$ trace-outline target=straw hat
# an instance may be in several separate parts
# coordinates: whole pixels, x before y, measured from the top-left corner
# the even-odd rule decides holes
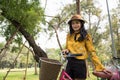
[[[69,26],[73,20],[77,20],[81,21],[85,23],[85,20],[80,16],[82,15],[76,14],[72,16],[72,17],[68,22]]]

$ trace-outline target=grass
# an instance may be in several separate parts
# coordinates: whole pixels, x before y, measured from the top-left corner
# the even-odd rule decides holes
[[[24,77],[25,71],[24,73],[23,69],[14,69],[10,71],[13,71],[9,73],[6,79],[7,80],[25,80],[23,79]],[[27,72],[26,80],[39,80],[39,75],[35,75],[34,72],[34,68],[29,68]],[[5,70],[0,70],[0,80],[3,80],[3,78],[6,74],[7,73],[7,69],[3,69]]]
[[[25,74],[24,69],[12,69],[11,71],[13,72],[10,72],[7,77],[6,80],[24,80],[23,78],[24,78],[24,74]],[[28,71],[27,72],[26,80],[39,80],[39,75],[34,75],[34,68],[28,68]],[[6,75],[8,69],[3,69],[3,70],[0,70],[0,80],[3,80],[3,78]],[[97,80],[97,78],[94,75],[92,75],[92,73],[91,73],[92,71],[90,71],[90,77],[87,78],[86,80]],[[38,69],[38,70],[40,70]],[[39,71],[38,72],[39,72]]]

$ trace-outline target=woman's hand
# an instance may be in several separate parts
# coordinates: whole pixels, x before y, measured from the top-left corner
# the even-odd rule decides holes
[[[112,76],[112,72],[108,70],[104,69],[103,71],[94,71],[93,74],[98,77],[110,79]]]
[[[64,49],[63,51],[62,49],[62,54],[65,55],[70,52],[69,51],[68,49]]]
[[[112,72],[106,69],[104,69],[103,72],[107,74],[112,74]]]

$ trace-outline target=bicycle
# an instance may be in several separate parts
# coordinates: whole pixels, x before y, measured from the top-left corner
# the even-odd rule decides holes
[[[60,79],[58,80],[67,80],[65,79],[69,80],[73,80],[72,79],[66,72],[65,69],[62,69],[60,76]],[[77,54],[65,53],[67,54],[60,53],[62,57],[62,59],[66,60],[63,58],[69,58],[78,56],[82,56],[82,54]]]

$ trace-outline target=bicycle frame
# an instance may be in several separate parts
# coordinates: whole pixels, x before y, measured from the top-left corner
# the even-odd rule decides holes
[[[63,68],[60,76],[60,80],[67,80],[65,79],[69,80],[72,80],[72,78],[66,73],[64,69]]]
[[[113,75],[110,80],[120,80],[120,75],[119,71],[117,71],[113,73]]]

